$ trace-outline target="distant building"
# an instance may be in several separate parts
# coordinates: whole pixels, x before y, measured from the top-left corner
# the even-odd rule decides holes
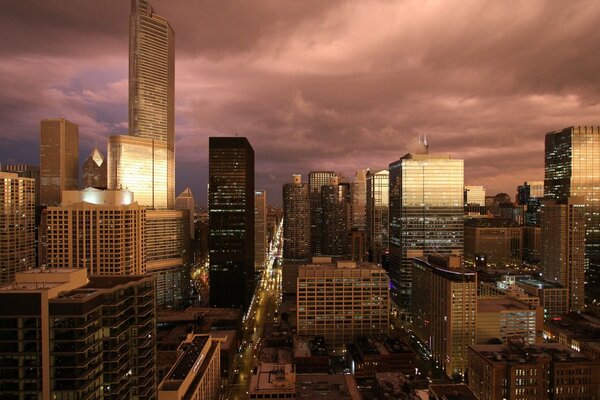
[[[346,345],[347,352],[346,353],[351,365],[351,373],[356,377],[373,377],[376,373],[383,372],[400,372],[408,375],[415,374],[416,360],[416,353],[409,347],[407,343],[403,342],[398,339],[387,338],[377,338],[360,336]]]
[[[82,178],[83,188],[93,187],[94,188],[105,189],[108,187],[107,174],[107,164],[104,157],[100,152],[97,147],[95,147],[83,164],[82,173]]]
[[[141,400],[156,399],[156,311],[154,278],[149,276],[87,276],[87,269],[65,269],[48,270],[36,269],[16,274],[16,283],[0,287],[0,325],[3,333],[0,339],[0,398],[33,398],[50,399],[127,398],[134,397]]]
[[[188,399],[209,400],[215,400],[219,398],[221,386],[220,365],[220,342],[209,335],[197,334],[190,334],[180,345],[178,349],[178,359],[159,385],[157,395],[158,400],[184,400]]]
[[[63,190],[79,190],[79,126],[63,118],[56,119],[45,119],[41,121],[40,156],[40,202],[45,205],[59,205],[61,201],[61,195]]]
[[[293,182],[284,184],[283,189],[283,258],[286,260],[309,260],[311,256],[311,228],[310,217],[311,213],[310,206],[309,188],[307,184],[301,182],[301,175],[293,175]]]
[[[460,257],[455,256],[429,255],[428,257],[412,259],[413,267],[412,317],[413,315],[412,329],[421,342],[430,350],[433,364],[450,377],[459,375],[463,376],[467,367],[468,346],[474,344],[476,339],[477,285],[477,273],[462,267]]]
[[[540,263],[541,259],[541,226],[523,226],[523,260],[527,262],[532,264],[536,264]]]
[[[366,204],[366,227],[367,243],[369,255],[369,261],[377,263],[381,263],[385,254],[389,252],[389,173],[386,169],[374,173],[368,170],[367,177]]]
[[[521,278],[516,280],[517,286],[523,289],[525,293],[539,298],[539,303],[544,310],[544,318],[547,319],[558,317],[568,312],[568,304],[569,295],[567,288],[555,282],[548,282],[530,278]]]
[[[550,398],[557,399],[597,399],[600,394],[599,360],[594,361],[560,344],[524,345],[512,342],[508,345],[479,345],[471,346],[469,352],[469,386],[478,398],[490,400],[518,399],[545,400]]]
[[[526,205],[528,200],[533,199],[540,199],[544,197],[544,181],[533,181],[531,182],[526,182],[522,185],[518,186],[517,191],[517,204],[522,205]]]
[[[175,209],[180,210],[187,210],[189,222],[190,232],[190,239],[195,239],[195,199],[192,192],[188,186],[175,200]]]
[[[486,192],[484,186],[464,185],[464,206],[485,206],[485,197]]]
[[[388,280],[386,273],[380,266],[370,263],[357,264],[349,261],[339,261],[333,264],[330,259],[323,258],[323,260],[313,260],[313,264],[301,266],[298,272],[297,287],[297,334],[305,336],[323,336],[328,344],[334,348],[342,346],[355,337],[361,335],[378,335],[387,334],[389,325]]]
[[[35,234],[35,180],[30,178],[23,178],[14,173],[0,172],[0,277],[0,285],[13,282],[16,273],[35,267],[36,263]]]
[[[337,177],[332,177],[329,184],[321,186],[321,251],[323,255],[343,259],[349,258],[350,254],[349,242],[351,209],[351,201],[350,184],[346,183],[340,183]]]
[[[489,268],[518,267],[522,264],[522,228],[515,220],[496,218],[471,218],[464,221],[464,248],[465,262],[470,265],[475,265],[475,260],[477,256],[483,256]]]
[[[2,164],[0,170],[0,171],[5,172],[13,173],[17,174],[20,178],[27,178],[34,179],[35,183],[35,206],[38,207],[41,205],[40,194],[41,181],[40,174],[40,168],[39,166],[24,164]]]
[[[328,400],[361,400],[362,397],[358,389],[357,382],[351,374],[296,374],[296,399],[316,399],[324,397],[324,392]]]
[[[546,340],[561,343],[573,349],[594,360],[600,360],[600,319],[586,313],[569,313],[558,317],[547,320],[544,325],[544,336]]]
[[[255,193],[255,270],[259,270],[265,267],[267,260],[267,253],[268,249],[267,240],[267,195],[265,190],[256,190]]]
[[[311,171],[309,174],[308,182],[310,201],[310,221],[311,229],[310,233],[311,247],[310,257],[323,255],[322,247],[322,219],[321,190],[324,185],[329,185],[331,178],[338,176],[334,171]]]
[[[350,259],[357,262],[364,262],[368,260],[367,242],[365,230],[361,229],[355,229],[354,227],[350,233]]]
[[[218,307],[231,307],[247,309],[254,293],[255,281],[255,248],[254,229],[255,225],[254,188],[254,150],[245,137],[210,137],[209,142],[209,183],[208,196],[209,218],[209,255],[210,305]]]
[[[535,344],[541,341],[542,337],[543,323],[543,309],[539,306],[529,305],[516,299],[508,297],[499,298],[483,299],[477,299],[476,344],[490,344],[499,341],[505,345],[509,339],[518,338],[529,344]]]
[[[364,230],[366,228],[367,214],[367,178],[369,171],[368,169],[361,169],[356,172],[351,188],[352,198],[352,229]]]
[[[330,359],[327,350],[325,341],[322,336],[318,336],[312,339],[295,335],[293,345],[293,351],[294,363],[297,373],[322,373],[327,374],[330,369]]]

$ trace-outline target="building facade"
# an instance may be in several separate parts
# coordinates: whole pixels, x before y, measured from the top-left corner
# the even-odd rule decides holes
[[[366,227],[367,243],[369,255],[369,261],[381,263],[385,254],[389,251],[389,173],[386,169],[376,172],[367,171],[367,210]]]
[[[108,187],[107,174],[107,164],[105,159],[96,146],[85,161],[82,168],[82,178],[83,188],[93,187],[94,188],[105,189]]]
[[[266,267],[268,246],[267,239],[267,195],[265,190],[256,190],[255,193],[255,270],[259,270]]]
[[[301,175],[293,175],[293,183],[288,183],[283,185],[283,258],[286,260],[308,260],[311,256],[311,230],[310,215],[311,217],[309,188],[307,184],[301,182]]]
[[[469,265],[475,265],[475,259],[478,257],[483,257],[488,267],[492,268],[521,267],[523,255],[522,235],[522,227],[515,220],[496,218],[471,218],[464,221],[464,250],[465,262]]]
[[[5,172],[16,174],[20,177],[34,179],[35,183],[35,206],[37,207],[41,205],[40,196],[40,168],[39,166],[24,164],[2,164],[0,170],[0,171]]]
[[[369,171],[367,168],[356,171],[351,190],[352,194],[352,228],[362,230],[366,229],[366,222],[367,214],[366,216],[367,198],[367,178]]]
[[[350,235],[351,213],[351,201],[350,184],[346,183],[340,183],[337,177],[332,177],[329,184],[321,186],[321,252],[326,256],[343,259],[348,259],[350,255],[350,248],[349,243]]]
[[[308,182],[310,197],[310,218],[311,230],[310,234],[311,246],[311,256],[318,256],[324,254],[321,247],[322,245],[322,227],[321,223],[322,219],[321,192],[322,186],[329,185],[331,179],[338,175],[332,171],[311,171],[309,174]]]
[[[484,186],[466,185],[464,187],[464,206],[472,206],[485,207],[485,202],[486,192]]]
[[[506,297],[484,299],[480,298],[477,301],[476,336],[476,344],[488,344],[500,341],[502,344],[507,344],[509,339],[519,339],[529,344],[535,344],[541,341],[542,337],[543,323],[543,310],[541,306],[529,305],[516,299]]]
[[[255,244],[254,235],[254,151],[245,137],[210,137],[209,142],[209,186],[208,195],[209,217],[209,256],[210,304],[217,307],[241,307],[245,309],[249,306],[254,290],[255,281],[254,274],[254,249]]]

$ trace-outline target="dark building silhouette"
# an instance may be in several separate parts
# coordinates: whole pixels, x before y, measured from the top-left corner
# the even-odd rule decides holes
[[[322,219],[321,192],[322,186],[330,184],[330,178],[337,176],[335,172],[331,171],[311,171],[309,175],[310,205],[311,242],[311,255],[316,256],[323,255],[322,248],[322,227],[321,223]]]
[[[83,188],[93,187],[94,188],[107,188],[107,163],[104,157],[100,152],[97,147],[95,147],[83,164],[82,172]]]
[[[254,230],[254,151],[247,139],[243,137],[210,137],[209,142],[209,187],[208,191],[209,213],[209,257],[210,305],[218,307],[248,308],[254,289],[254,253],[255,249]]]
[[[321,211],[322,215],[321,224],[321,250],[324,255],[342,259],[349,258],[350,254],[349,237],[350,231],[351,207],[352,201],[349,183],[339,183],[338,178],[334,176],[328,185],[321,186]]]

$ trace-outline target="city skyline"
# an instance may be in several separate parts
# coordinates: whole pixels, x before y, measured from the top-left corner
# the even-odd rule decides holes
[[[266,189],[274,203],[281,203],[281,186],[293,172],[306,174],[311,170],[336,170],[350,180],[357,168],[384,169],[386,164],[411,151],[420,133],[427,135],[433,153],[448,153],[465,160],[465,184],[484,185],[490,195],[503,191],[514,197],[518,183],[542,179],[544,134],[573,125],[596,125],[599,107],[592,89],[598,81],[597,38],[593,23],[600,12],[600,6],[590,1],[559,5],[560,9],[533,1],[513,7],[472,2],[458,8],[450,2],[439,4],[367,2],[283,3],[227,6],[160,1],[152,3],[177,31],[176,103],[177,193],[189,186],[200,199],[205,199],[208,172],[207,149],[209,136],[246,136],[254,146],[257,158],[257,188]],[[127,134],[128,40],[129,2],[85,3],[74,9],[67,1],[54,1],[32,7],[25,2],[7,5],[1,18],[10,41],[0,43],[3,54],[0,96],[4,116],[0,122],[0,162],[38,164],[38,120],[61,116],[81,126],[80,162],[96,144],[104,154],[108,135]]]

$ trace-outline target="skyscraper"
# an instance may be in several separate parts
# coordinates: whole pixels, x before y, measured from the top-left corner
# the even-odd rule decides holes
[[[4,172],[14,173],[23,178],[29,178],[34,179],[35,183],[35,206],[37,207],[41,205],[40,196],[40,167],[32,165],[24,164],[3,164],[0,170]]]
[[[40,178],[41,184],[40,191],[41,203],[47,205],[60,205],[62,190],[77,190],[79,186],[79,126],[62,118],[56,119],[45,119],[41,121],[40,158]]]
[[[336,258],[347,259],[350,254],[349,240],[350,238],[351,202],[350,183],[340,183],[337,176],[330,179],[330,183],[321,187],[321,254]]]
[[[366,227],[367,245],[370,261],[378,263],[382,263],[382,259],[384,255],[389,249],[389,173],[386,169],[378,172],[368,171],[367,176],[367,202],[366,200],[367,210]]]
[[[175,200],[175,208],[179,210],[188,210],[189,213],[190,239],[195,239],[195,223],[194,225],[195,217],[195,199],[192,192],[190,188],[186,188]]]
[[[82,169],[83,174],[82,178],[83,188],[91,187],[104,189],[108,187],[107,180],[107,162],[96,146],[85,161]]]
[[[517,203],[520,205],[526,205],[528,200],[532,198],[538,199],[544,197],[544,181],[533,181],[529,182],[525,181],[523,185],[519,185],[517,188]]]
[[[35,256],[35,179],[21,178],[16,174],[0,172],[0,284],[10,283],[14,281],[15,273],[35,267],[36,263]]]
[[[283,185],[283,258],[286,260],[306,260],[310,259],[311,253],[311,242],[310,237],[311,233],[310,214],[310,199],[309,188],[307,184],[301,182],[301,175],[293,175],[293,183],[288,183]]]
[[[486,192],[484,186],[464,185],[464,203],[466,207],[470,205],[475,206],[481,206],[479,207],[485,206],[485,194]]]
[[[411,284],[411,267],[410,259],[434,253],[447,254],[462,254],[463,244],[463,208],[464,162],[458,159],[451,159],[449,155],[430,155],[424,145],[424,154],[407,154],[399,160],[389,165],[390,199],[390,264],[389,269],[392,287],[392,298],[402,314],[410,312]]]
[[[351,193],[352,191],[352,228],[362,230],[366,229],[367,214],[366,216],[367,198],[367,176],[370,170],[366,169],[361,169],[356,172],[352,186]]]
[[[600,307],[600,139],[600,127],[570,127],[547,133],[545,139],[545,169],[544,192],[545,196],[556,199],[559,204],[566,204],[568,197],[581,197],[585,205],[585,248],[587,269],[586,274],[587,282],[585,295],[589,303],[594,303]]]
[[[310,215],[311,233],[310,237],[311,243],[311,255],[314,256],[322,255],[322,228],[321,223],[322,219],[321,198],[321,187],[329,184],[332,177],[336,176],[336,173],[332,171],[310,171],[308,182],[310,194]]]
[[[255,269],[259,269],[264,268],[267,258],[267,225],[266,194],[266,190],[256,190],[255,193]]]
[[[585,201],[581,198],[572,197],[567,199],[566,203],[560,204],[554,199],[546,199],[542,201],[540,220],[541,220],[541,236],[543,277],[547,280],[559,283],[568,288],[569,295],[568,310],[581,311],[584,307],[584,287],[585,275],[584,271],[585,257]]]
[[[209,217],[209,260],[210,304],[218,307],[240,307],[247,309],[253,294],[255,281],[254,272],[254,151],[245,137],[210,137],[209,142],[209,184],[208,195]]]
[[[173,208],[175,196],[175,154],[174,131],[174,105],[175,65],[174,61],[175,45],[174,32],[166,19],[156,14],[153,8],[147,0],[131,0],[129,56],[129,134],[135,137],[153,140],[156,146],[165,147],[159,152],[155,152],[150,160],[155,170],[155,185],[161,185],[160,193],[164,192],[166,205],[162,206],[160,202],[155,205],[156,208]],[[130,187],[142,204],[146,205],[137,191]],[[160,170],[160,179],[157,179],[156,170]],[[126,186],[118,180],[117,185]]]

